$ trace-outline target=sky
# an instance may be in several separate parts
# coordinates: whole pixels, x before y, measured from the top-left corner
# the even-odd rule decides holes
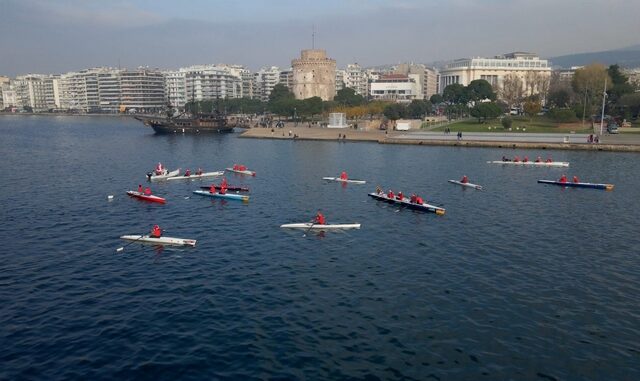
[[[312,46],[312,33],[315,29],[315,47],[325,49],[341,68],[351,62],[367,67],[404,62],[426,63],[476,56],[491,56],[514,51],[535,52],[545,57],[622,48],[640,43],[640,0],[287,0],[0,0],[0,75],[12,76],[29,73],[60,73],[100,66],[135,68],[139,66],[168,69],[197,64],[214,63],[240,64],[254,70],[267,66],[289,67],[291,60]]]

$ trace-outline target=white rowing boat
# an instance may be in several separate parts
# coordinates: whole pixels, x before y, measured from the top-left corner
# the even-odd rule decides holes
[[[257,175],[255,171],[247,170],[241,170],[230,168],[225,168],[226,171],[232,172],[245,175],[253,176]]]
[[[469,183],[464,183],[460,181],[456,180],[448,180],[448,182],[455,184],[460,185],[464,187],[469,187],[474,188],[478,190],[482,190],[484,188],[480,185]]]
[[[541,162],[529,161],[525,162],[521,161],[516,162],[514,161],[487,161],[487,163],[496,164],[511,165],[522,166],[545,167],[568,167],[570,162]]]
[[[364,180],[340,179],[342,178],[336,177],[324,177],[321,179],[328,181],[332,181],[345,183],[362,184],[366,184],[366,181]]]
[[[196,240],[168,237],[153,238],[148,235],[124,235],[119,238],[124,240],[131,241],[135,241],[143,243],[149,243],[161,245],[188,246],[196,246]]]
[[[147,173],[147,177],[149,181],[152,181],[165,180],[175,176],[178,176],[180,172],[180,168],[170,172],[165,170],[164,174],[158,175],[153,174],[155,173],[154,171]]]
[[[298,223],[284,224],[279,227],[284,228],[299,229],[322,230],[341,230],[356,229],[360,229],[361,224],[357,223],[345,224],[313,224],[308,222],[306,223]]]
[[[167,178],[167,180],[189,180],[205,178],[211,177],[222,176],[224,173],[224,171],[213,171],[215,172],[210,172],[199,174],[201,175],[193,174],[192,174],[188,176],[185,175],[181,176],[176,176]]]

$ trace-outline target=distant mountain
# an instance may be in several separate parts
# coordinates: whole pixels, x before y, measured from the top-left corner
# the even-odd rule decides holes
[[[640,44],[628,47],[614,50],[596,52],[572,54],[549,58],[553,66],[565,68],[569,68],[573,66],[581,66],[596,62],[608,65],[617,64],[623,67],[631,68],[640,67]]]

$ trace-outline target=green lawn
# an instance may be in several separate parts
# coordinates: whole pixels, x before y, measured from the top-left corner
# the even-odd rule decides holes
[[[451,132],[508,132],[515,133],[519,132],[534,133],[569,133],[573,131],[577,133],[589,133],[593,131],[588,124],[584,124],[586,128],[582,128],[581,123],[576,123],[569,127],[560,127],[560,124],[549,119],[543,116],[536,116],[531,118],[523,116],[512,117],[513,121],[511,131],[505,130],[501,124],[500,119],[489,120],[483,123],[478,123],[476,119],[459,122],[455,122],[446,126],[436,128],[432,131],[444,131],[445,128],[450,128]]]

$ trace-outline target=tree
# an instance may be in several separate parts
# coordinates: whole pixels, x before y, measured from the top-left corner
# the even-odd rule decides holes
[[[473,107],[470,112],[471,116],[478,118],[479,123],[487,120],[488,119],[492,119],[497,117],[502,114],[500,107],[496,103],[490,102],[480,102]]]
[[[282,99],[294,99],[295,97],[293,93],[288,89],[288,87],[281,83],[277,83],[273,88],[269,96],[269,103]]]
[[[563,108],[568,106],[571,99],[571,96],[568,90],[560,88],[554,91],[550,91],[547,99],[547,104],[553,107],[558,107]]]
[[[441,103],[445,100],[444,99],[441,94],[433,94],[429,99],[432,105],[436,105]]]
[[[323,108],[323,104],[321,98],[317,96],[308,98],[298,102],[298,111],[297,109],[298,115],[307,116],[313,116],[321,113]]]
[[[504,116],[501,121],[501,123],[504,129],[508,129],[511,128],[513,120],[512,119],[510,116]]]
[[[469,99],[467,89],[461,84],[456,83],[447,86],[443,92],[443,99],[448,102],[454,104],[464,104],[468,103]]]
[[[388,102],[380,101],[374,101],[367,104],[367,113],[372,117],[376,115],[379,115],[384,113],[384,111],[385,107],[389,104]]]
[[[364,104],[365,100],[363,96],[356,94],[355,90],[351,88],[345,87],[337,92],[336,96],[334,97],[334,101],[344,106],[358,106]]]
[[[414,99],[407,107],[407,113],[409,117],[416,119],[422,119],[425,115],[431,111],[432,106],[430,102],[422,100]]]
[[[640,92],[634,92],[636,93],[627,94],[623,95],[620,100],[620,104],[627,108],[627,109],[631,115],[636,117],[640,115]]]
[[[495,94],[491,85],[489,82],[483,79],[471,81],[467,87],[467,93],[470,101],[479,101],[487,99],[494,101],[496,98],[496,94]]]
[[[383,112],[384,116],[393,121],[400,119],[404,117],[406,113],[406,107],[403,105],[399,103],[393,103],[389,104],[385,107]]]
[[[542,108],[541,103],[538,101],[533,100],[529,100],[525,102],[523,107],[525,114],[531,117],[541,112]]]
[[[280,115],[293,115],[294,111],[298,106],[293,93],[283,84],[280,83],[275,85],[271,92],[269,96],[268,107],[269,111],[275,114]]]
[[[628,94],[634,92],[634,88],[628,81],[628,77],[621,72],[618,65],[611,65],[607,70],[612,82],[612,86],[608,93],[608,102],[616,104],[623,95]]]
[[[572,81],[572,87],[579,98],[583,109],[582,113],[584,117],[592,114],[593,109],[601,102],[606,80],[608,90],[612,87],[612,82],[604,65],[600,64],[590,64],[575,71]]]
[[[523,84],[521,79],[517,75],[512,73],[505,76],[503,80],[502,91],[502,98],[508,103],[510,107],[514,105],[519,104],[523,96]]]

